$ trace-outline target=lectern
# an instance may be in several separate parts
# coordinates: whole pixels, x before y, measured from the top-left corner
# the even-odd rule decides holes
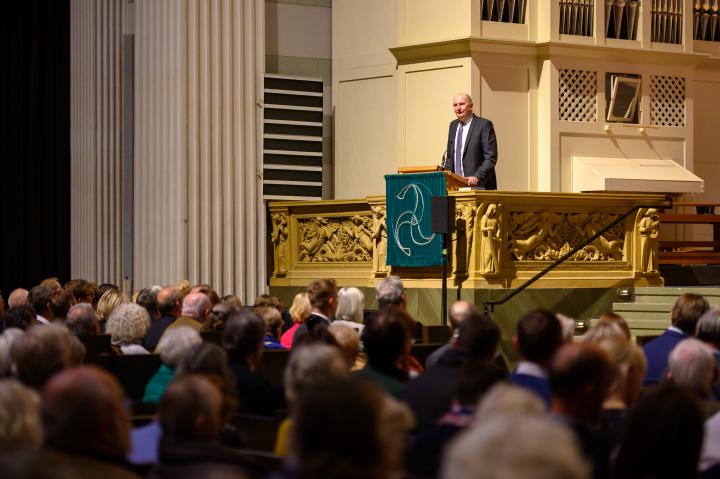
[[[398,174],[413,174],[430,173],[443,172],[445,176],[446,190],[449,192],[456,191],[461,188],[469,186],[465,178],[454,173],[443,169],[438,165],[433,165],[431,166],[420,166],[402,167],[398,169]]]

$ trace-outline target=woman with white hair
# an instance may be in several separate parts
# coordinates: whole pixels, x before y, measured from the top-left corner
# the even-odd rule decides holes
[[[351,327],[361,334],[364,327],[363,321],[364,313],[364,294],[357,288],[351,286],[346,288],[341,288],[338,292],[338,304],[336,312],[334,324],[344,324]]]
[[[193,347],[202,343],[202,339],[197,331],[187,326],[182,326],[168,330],[161,338],[156,349],[156,353],[160,355],[163,364],[159,368],[155,374],[150,380],[146,386],[142,402],[152,404],[158,404],[165,391],[175,375],[175,369]]]
[[[141,306],[134,303],[123,303],[114,309],[107,321],[106,328],[106,333],[111,335],[111,343],[116,353],[121,354],[150,354],[140,343],[148,331],[150,323],[150,319],[146,309]]]

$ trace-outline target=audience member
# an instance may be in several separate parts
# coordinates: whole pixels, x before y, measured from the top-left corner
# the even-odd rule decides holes
[[[284,383],[285,395],[292,411],[295,407],[304,389],[317,382],[328,382],[336,378],[346,377],[348,373],[347,364],[337,348],[322,344],[312,344],[310,345],[302,345],[294,350],[284,372]],[[288,418],[280,425],[276,441],[275,452],[280,457],[288,456],[288,451],[292,448],[290,440],[293,423],[292,419]]]
[[[42,411],[46,450],[38,464],[42,477],[65,477],[135,478],[139,477],[126,467],[124,459],[129,448],[129,416],[123,402],[123,391],[116,379],[107,372],[94,367],[81,367],[66,370],[52,378],[43,392]]]
[[[281,390],[275,391],[268,382],[255,372],[263,351],[263,343],[265,335],[265,323],[256,313],[245,310],[234,313],[228,318],[223,335],[223,346],[229,354],[229,366],[235,380],[239,405],[239,412],[264,415],[272,415],[275,409],[284,405],[284,398]]]
[[[334,323],[343,324],[351,327],[361,334],[364,327],[364,294],[358,288],[352,287],[347,287],[339,289],[337,297],[337,306]]]
[[[5,454],[21,451],[36,450],[42,446],[42,429],[39,411],[40,399],[36,392],[13,379],[0,379],[0,453]]]
[[[89,303],[78,303],[70,308],[67,314],[65,323],[69,330],[74,336],[91,335],[97,335],[99,332],[99,316]]]
[[[403,366],[411,348],[411,336],[409,332],[408,325],[412,320],[404,310],[396,307],[390,307],[383,310],[369,320],[364,328],[362,338],[368,359],[367,365],[361,370],[354,372],[357,376],[375,383],[385,392],[398,399],[402,397],[409,375]]]
[[[162,289],[158,286],[155,287],[145,288],[139,291],[134,301],[137,304],[145,308],[150,317],[151,321],[154,321],[160,318],[160,314],[158,306],[157,297],[158,292]]]
[[[254,308],[255,313],[261,317],[265,323],[265,328],[264,345],[265,349],[286,349],[280,344],[279,340],[283,325],[282,317],[280,311],[273,307],[269,306],[263,306]]]
[[[108,289],[98,301],[97,310],[101,327],[101,331],[104,332],[106,323],[112,313],[118,306],[129,302],[129,300],[125,294],[115,289]]]
[[[12,307],[5,311],[2,318],[4,329],[11,328],[16,328],[26,330],[33,324],[36,315],[30,306],[24,303],[23,305]]]
[[[13,363],[12,354],[12,349],[15,341],[24,334],[23,330],[14,327],[5,329],[0,336],[0,377],[6,377],[10,375]]]
[[[59,325],[52,324],[45,326],[34,326],[29,329],[13,343],[12,352],[12,359],[16,376],[21,382],[39,391],[43,386],[53,375],[66,368],[71,364],[71,354],[70,335],[66,327]]]
[[[27,299],[28,305],[32,308],[36,315],[32,323],[34,325],[48,325],[54,318],[54,314],[51,306],[51,302],[53,295],[52,291],[48,288],[43,286],[36,286],[30,290]]]
[[[409,382],[404,392],[404,398],[415,414],[418,432],[435,425],[440,417],[450,410],[453,399],[457,397],[458,389],[458,380],[462,367],[475,373],[491,366],[500,338],[500,331],[496,324],[487,315],[476,312],[460,323],[457,342],[454,347],[448,350],[438,361],[437,366],[429,368],[426,372]]]
[[[398,276],[391,275],[385,278],[381,283],[376,286],[376,298],[379,309],[383,309],[389,306],[395,306],[405,310],[407,306],[407,298],[404,286],[401,280]]]
[[[293,337],[293,341],[292,346],[295,347],[302,338],[310,332],[317,328],[327,328],[331,323],[331,319],[335,314],[337,306],[337,289],[335,281],[331,279],[319,279],[311,282],[308,286],[307,292],[309,301],[311,305],[311,313],[301,325],[297,329]]]
[[[150,321],[149,316],[145,308],[134,303],[123,303],[114,309],[107,321],[106,327],[106,331],[111,337],[111,342],[119,354],[150,354],[140,343],[142,339],[146,334],[148,330]]]
[[[671,479],[696,477],[703,437],[703,414],[696,397],[684,388],[672,385],[664,385],[646,392],[638,401],[628,420],[614,465],[613,479],[635,479],[640,478]]]
[[[648,342],[644,347],[644,351],[647,358],[648,366],[644,386],[652,386],[658,384],[663,377],[668,365],[668,357],[675,346],[682,340],[695,334],[696,326],[699,319],[709,308],[707,301],[700,295],[689,293],[683,293],[675,303],[671,312],[671,326],[660,336]]]
[[[222,297],[222,301],[221,302],[228,304],[239,310],[243,307],[243,304],[239,297],[233,294],[229,294]]]
[[[199,293],[205,294],[212,306],[217,304],[221,301],[218,294],[210,285],[206,284],[200,284],[193,286],[188,294]]]
[[[53,294],[55,296],[61,293],[63,289],[62,285],[60,284],[59,279],[55,277],[50,277],[52,278],[47,278],[43,280],[39,285],[49,288]]]
[[[459,300],[451,305],[448,316],[449,320],[448,325],[451,335],[451,337],[449,341],[429,355],[425,362],[425,368],[436,366],[440,358],[450,349],[454,346],[459,335],[459,325],[466,319],[476,314],[477,310],[473,304],[464,300]]]
[[[229,302],[223,301],[213,306],[209,313],[203,329],[206,331],[224,331],[225,323],[229,315],[239,310],[240,308]]]
[[[555,416],[573,430],[587,459],[593,463],[594,478],[599,479],[607,476],[609,457],[613,444],[596,430],[599,423],[603,403],[606,397],[611,383],[612,365],[608,354],[597,346],[587,343],[567,343],[558,350],[553,359],[550,371],[550,382],[552,394],[552,411]]]
[[[25,305],[27,301],[28,291],[22,288],[17,288],[11,292],[8,298],[7,304],[8,308],[12,308],[21,306]]]
[[[71,291],[75,298],[77,303],[85,302],[93,304],[95,297],[95,292],[97,288],[96,284],[82,279],[75,279],[65,282],[64,289]]]
[[[212,306],[211,302],[207,295],[201,292],[190,293],[183,299],[182,306],[181,315],[166,328],[166,331],[181,326],[188,326],[199,332],[203,329],[203,325]]]
[[[715,360],[710,349],[696,338],[687,338],[678,343],[669,356],[667,378],[674,384],[685,388],[697,395],[703,410],[705,420],[720,410],[720,403],[709,400],[711,387],[718,377]]]
[[[156,353],[160,355],[163,364],[159,368],[155,375],[151,378],[146,386],[142,402],[144,403],[155,404],[159,403],[161,398],[175,374],[175,370],[178,365],[193,347],[202,343],[202,340],[198,332],[189,327],[179,327],[167,332],[160,341],[156,349]]]
[[[631,333],[628,325],[623,316],[619,314],[612,312],[604,313],[598,318],[598,323],[611,323],[617,325],[621,329],[628,340],[632,339],[631,338]]]
[[[502,414],[487,420],[472,428],[451,445],[445,458],[442,474],[442,479],[585,479],[589,477],[587,464],[583,460],[575,438],[562,424],[540,415],[518,415]]]
[[[293,302],[289,310],[289,313],[293,322],[292,326],[289,328],[282,334],[280,342],[287,349],[291,349],[295,332],[311,313],[311,306],[309,301],[307,292],[303,292],[295,295]]]
[[[696,336],[699,340],[704,342],[711,350],[716,364],[716,368],[720,368],[720,308],[714,307],[704,313],[699,320],[696,329]],[[711,400],[720,402],[720,379],[717,379],[713,385],[710,392],[710,398]]]
[[[70,291],[65,290],[61,290],[56,293],[53,293],[50,304],[53,312],[54,320],[64,322],[68,312],[71,307],[76,304],[75,298]]]
[[[360,336],[357,330],[345,324],[338,324],[335,322],[328,328],[328,332],[335,338],[344,357],[351,371],[361,370],[367,363],[367,357],[360,353]]]
[[[162,289],[157,293],[156,298],[158,310],[160,317],[152,321],[148,332],[142,342],[143,347],[150,351],[154,351],[160,339],[168,326],[172,324],[180,315],[181,310],[182,298],[181,294],[178,288],[174,286],[169,286]]]
[[[555,314],[549,311],[538,309],[524,315],[517,324],[517,332],[513,340],[513,344],[520,358],[517,368],[510,376],[510,382],[519,386],[524,387],[535,393],[544,400],[549,409],[551,401],[550,385],[548,379],[550,365],[555,353],[563,343],[562,328],[560,323]]]

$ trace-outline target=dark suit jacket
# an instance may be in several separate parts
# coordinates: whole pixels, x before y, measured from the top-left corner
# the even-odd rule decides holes
[[[497,190],[497,184],[495,166],[497,162],[497,143],[493,125],[491,121],[473,114],[464,148],[462,161],[463,165],[463,172],[466,177],[473,176],[478,178],[478,187],[490,190]],[[447,155],[444,167],[448,170],[460,174],[454,171],[455,147],[455,138],[459,120],[456,119],[450,123],[447,150]]]
[[[682,333],[670,330],[666,330],[663,334],[647,343],[644,347],[644,352],[647,359],[647,369],[644,386],[654,386],[663,380],[662,376],[668,366],[668,359],[671,352],[678,343],[687,337]]]

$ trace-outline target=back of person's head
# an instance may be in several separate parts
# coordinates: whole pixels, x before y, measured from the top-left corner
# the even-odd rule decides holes
[[[289,308],[289,312],[294,322],[299,323],[304,322],[306,318],[310,315],[311,311],[311,306],[309,301],[307,292],[303,292],[295,295],[291,307]]]
[[[63,288],[59,281],[59,279],[55,277],[50,277],[52,278],[47,278],[41,281],[40,285],[49,288],[52,292],[55,295],[59,294]]]
[[[0,384],[0,450],[6,453],[27,450],[39,449],[42,444],[42,429],[39,410],[40,400],[36,392],[13,379],[1,379]]]
[[[228,355],[226,351],[216,344],[208,343],[202,343],[193,346],[184,356],[176,368],[176,375],[191,374],[197,374],[202,375],[210,379],[220,390],[223,396],[223,416],[230,419],[237,408],[237,400],[235,396],[235,380],[228,364]]]
[[[559,422],[548,417],[539,415],[522,415],[503,414],[491,417],[464,433],[450,445],[446,453],[441,478],[446,479],[498,479],[513,478],[552,479],[588,479],[590,471],[589,467],[582,458],[581,451],[572,433]]]
[[[378,308],[382,309],[388,306],[399,306],[403,304],[404,300],[403,295],[405,291],[402,281],[398,276],[391,275],[385,278],[381,283],[376,286],[376,299],[378,303]]]
[[[197,331],[187,326],[181,326],[176,328],[172,328],[166,331],[162,336],[156,348],[155,353],[159,354],[163,363],[173,367],[177,366],[188,352],[195,346],[202,343],[202,339]]]
[[[525,388],[504,382],[500,382],[492,387],[482,398],[476,408],[475,416],[478,421],[485,421],[502,414],[521,416],[546,414],[547,408],[541,398],[536,394]]]
[[[691,336],[695,334],[697,323],[699,319],[709,308],[708,302],[700,295],[689,293],[684,293],[678,298],[673,307],[671,313],[671,323],[686,334]]]
[[[259,349],[263,343],[265,332],[265,323],[256,313],[246,310],[242,310],[233,313],[228,317],[223,334],[223,346],[230,356],[244,359],[257,354]]]
[[[237,309],[243,308],[243,304],[241,299],[237,296],[233,294],[228,294],[224,296],[223,296],[221,300],[221,302],[232,306]]]
[[[360,352],[360,336],[357,331],[357,330],[345,324],[338,324],[334,323],[329,326],[328,331],[334,337],[338,344],[347,363],[349,368],[352,368]]]
[[[397,307],[387,307],[369,319],[363,329],[362,338],[369,364],[380,371],[390,371],[396,368],[397,361],[409,351],[411,337],[408,326],[412,318],[403,310]]]
[[[139,305],[145,308],[151,317],[157,316],[159,312],[157,300],[157,290],[151,287],[152,288],[145,288],[140,291],[135,301]]]
[[[200,292],[191,293],[186,296],[183,301],[181,315],[187,317],[192,318],[200,322],[204,322],[212,304],[208,296]]]
[[[303,390],[311,384],[323,381],[327,382],[333,379],[348,376],[348,368],[347,363],[337,348],[323,344],[311,344],[298,347],[293,350],[291,356],[284,373],[284,381],[285,395],[290,403],[297,401]]]
[[[265,323],[265,330],[276,339],[278,339],[282,329],[283,323],[281,312],[276,308],[268,306],[262,306],[260,307],[254,308],[255,313],[262,318]]]
[[[168,286],[159,291],[156,296],[159,313],[163,316],[175,316],[178,312],[178,304],[182,298],[182,294],[178,288],[174,286]]]
[[[457,334],[458,334],[460,324],[465,320],[472,317],[477,314],[477,309],[474,304],[464,300],[459,300],[452,304],[449,310],[448,318],[451,329]]]
[[[337,287],[336,282],[332,279],[319,279],[310,282],[307,289],[308,299],[313,309],[324,311],[332,310],[333,306],[337,300]]]
[[[338,302],[336,313],[336,320],[341,320],[359,323],[363,323],[364,313],[364,294],[358,288],[352,287],[346,287],[340,289],[337,294]]]
[[[60,319],[66,318],[68,312],[71,307],[77,303],[72,293],[67,290],[61,290],[56,293],[54,293],[50,303],[51,308],[55,319]]]
[[[698,321],[696,328],[696,337],[702,341],[720,347],[720,307],[713,307],[703,314]]]
[[[22,305],[8,308],[2,316],[4,328],[16,328],[26,330],[30,327],[35,316],[35,314],[31,307],[27,305]]]
[[[97,308],[99,301],[103,294],[109,290],[113,289],[119,291],[120,288],[116,285],[108,283],[103,283],[96,288],[94,292],[92,306]]]
[[[207,331],[221,331],[225,328],[225,323],[229,315],[239,310],[239,308],[234,305],[223,300],[220,303],[213,305],[208,314],[205,325]]]
[[[97,306],[97,312],[101,322],[107,321],[112,312],[120,305],[129,302],[129,301],[126,295],[120,291],[115,289],[110,289],[104,293],[99,300]]]
[[[698,463],[702,446],[704,418],[701,406],[696,396],[686,389],[670,384],[666,384],[650,390],[642,395],[628,417],[615,463],[613,477],[619,479],[651,478],[655,479],[696,478]]]
[[[12,355],[12,349],[16,340],[24,335],[24,331],[18,328],[7,328],[0,335],[0,377],[4,377],[10,374],[13,362]]]
[[[582,341],[597,344],[601,342],[602,340],[610,338],[615,339],[615,338],[629,343],[629,339],[625,334],[621,327],[616,323],[608,321],[599,321],[589,329],[582,337]]]
[[[267,306],[274,307],[279,310],[282,310],[283,306],[282,301],[278,297],[268,294],[262,294],[257,296],[253,304],[253,308],[255,308],[263,306]]]
[[[34,286],[28,294],[27,303],[37,315],[47,315],[46,311],[51,310],[51,300],[53,296],[52,290],[44,286]]]
[[[27,297],[29,293],[26,289],[22,288],[18,288],[13,290],[8,297],[7,304],[8,308],[12,308],[27,305]]]
[[[99,316],[90,304],[86,303],[79,303],[70,308],[67,315],[65,323],[71,334],[76,336],[83,335],[92,335],[97,334],[99,325]]]
[[[216,385],[206,377],[199,375],[189,374],[179,376],[170,383],[159,404],[159,417],[164,437],[178,441],[188,441],[215,442],[219,437],[223,425],[222,408],[222,394]]]
[[[206,295],[212,306],[220,302],[220,297],[218,293],[208,284],[199,284],[192,287],[189,294],[196,293],[202,293]]]
[[[610,359],[607,353],[597,346],[589,343],[567,343],[560,348],[553,359],[550,371],[550,383],[554,401],[559,402],[565,414],[570,415],[579,420],[592,422],[596,420],[610,387],[612,376],[612,367]]]
[[[492,319],[487,314],[476,312],[460,323],[457,344],[458,350],[463,352],[469,360],[473,360],[480,359],[490,361],[493,359],[496,353],[500,338],[500,331],[498,327]]]
[[[668,376],[674,384],[687,388],[705,397],[709,392],[716,375],[714,355],[708,347],[700,341],[694,338],[687,338],[676,345],[668,359]]]
[[[521,318],[517,325],[517,338],[516,342],[519,353],[525,360],[541,364],[549,362],[557,350],[563,343],[561,325],[555,314],[550,311],[538,309],[528,313]]]
[[[292,444],[297,458],[299,479],[321,478],[334,479],[346,478],[351,479],[387,477],[386,462],[381,441],[380,426],[383,402],[382,393],[370,383],[349,379],[337,379],[330,382],[320,382],[309,385],[301,394],[295,408]]]
[[[631,339],[631,333],[628,325],[626,321],[623,316],[617,313],[613,312],[609,312],[607,313],[603,313],[598,319],[598,323],[608,322],[617,325],[621,329],[628,340]]]
[[[133,303],[123,303],[114,309],[107,321],[106,328],[106,333],[110,335],[113,342],[123,344],[139,343],[142,338],[146,335],[150,325],[150,320],[148,312],[143,307]]]
[[[72,292],[77,302],[84,302],[93,303],[95,296],[95,292],[97,288],[96,284],[83,279],[73,279],[65,283],[64,288]]]
[[[54,324],[44,326],[34,326],[29,329],[13,343],[12,352],[12,357],[16,375],[25,384],[38,390],[54,375],[71,364],[71,354],[70,335],[66,327]]]
[[[68,369],[54,376],[48,383],[43,392],[42,417],[45,435],[45,444],[50,448],[71,453],[124,459],[130,447],[130,425],[129,416],[123,404],[123,392],[119,383],[110,373],[92,366]]]
[[[627,339],[621,328],[612,323],[607,323],[607,327],[603,327],[605,333],[592,336],[586,335],[582,340],[595,344],[608,353],[612,366],[612,378],[609,393],[617,399],[621,399],[629,405],[633,403],[636,398],[647,368],[647,362],[642,349]]]

